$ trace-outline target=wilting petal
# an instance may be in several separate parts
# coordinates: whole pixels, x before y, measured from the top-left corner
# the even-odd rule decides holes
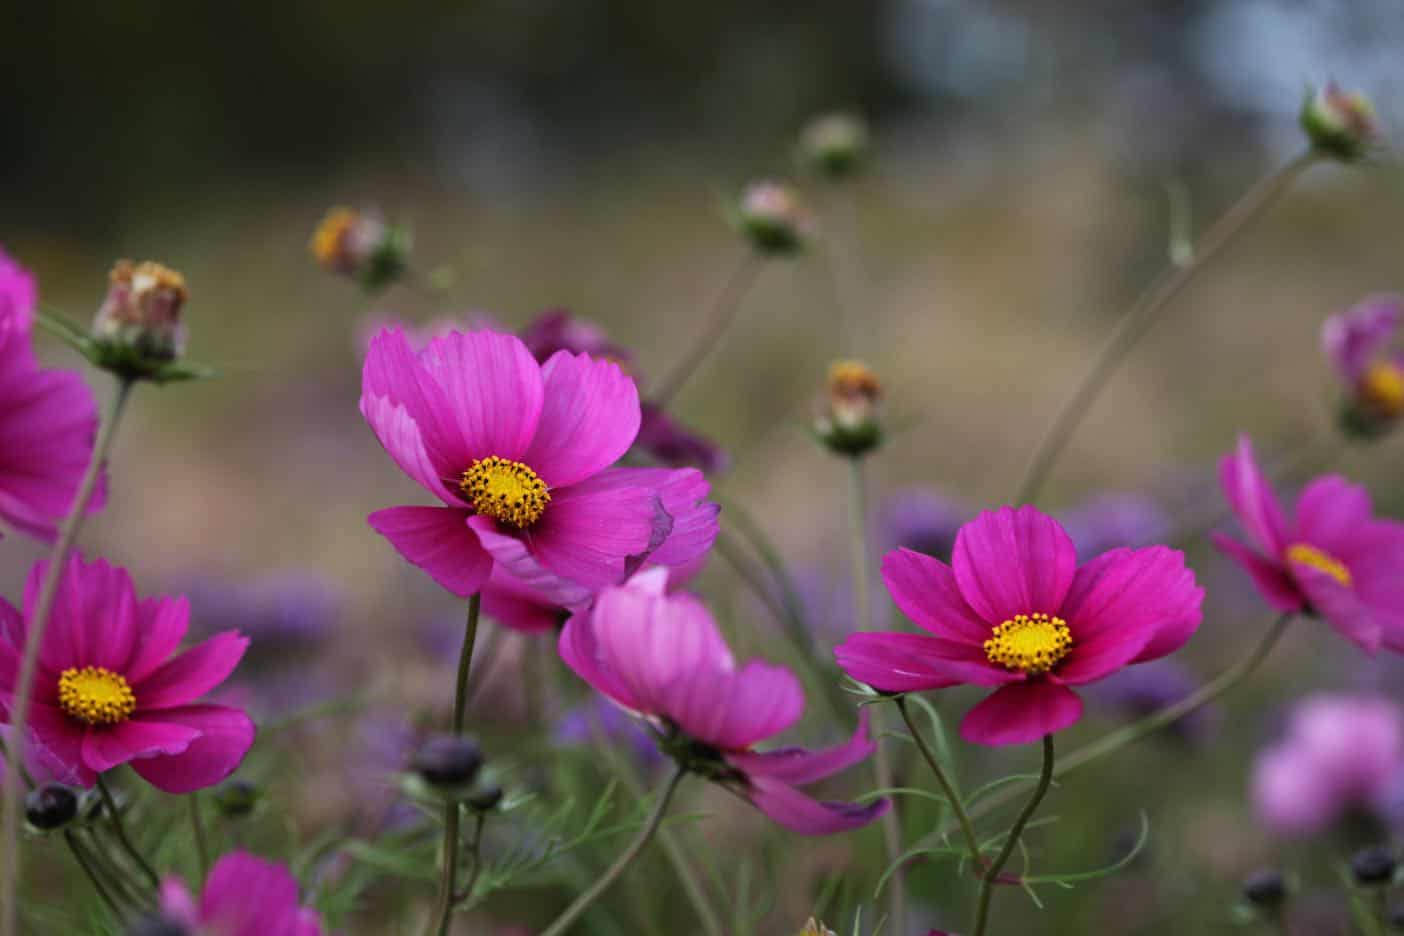
[[[1220,464],[1220,480],[1224,495],[1252,544],[1269,556],[1279,556],[1285,547],[1285,525],[1281,506],[1268,481],[1256,463],[1251,442],[1247,436],[1241,436],[1235,452],[1224,457]]]
[[[914,623],[940,638],[980,644],[991,636],[993,624],[979,617],[965,601],[950,567],[927,555],[905,548],[888,552],[883,558],[881,571],[885,584],[895,603]]]
[[[1305,598],[1293,579],[1282,566],[1265,559],[1250,547],[1224,534],[1214,533],[1209,536],[1215,547],[1232,559],[1249,574],[1262,596],[1272,608],[1284,612],[1301,610],[1305,603]]]
[[[254,724],[243,711],[219,705],[191,705],[159,711],[162,721],[194,728],[201,733],[182,754],[132,761],[133,770],[163,792],[176,794],[189,792],[217,784],[228,777],[240,764],[253,742],[255,734]]]
[[[963,719],[960,728],[962,738],[973,743],[995,746],[1030,743],[1070,726],[1082,716],[1083,703],[1079,696],[1070,689],[1047,678],[1038,678],[1001,687],[970,710]]]
[[[1029,612],[1055,614],[1061,606],[1076,571],[1076,551],[1070,538],[1056,520],[1029,506],[984,512],[960,530],[953,555],[953,568],[962,596],[974,611],[987,622],[998,623]]]
[[[892,692],[922,691],[967,683],[982,685],[997,685],[1022,679],[1022,675],[990,664],[979,648],[924,635],[889,632],[852,634],[833,651],[840,668],[852,678],[880,690]]]
[[[141,712],[186,704],[193,701],[222,683],[238,665],[249,645],[249,640],[236,631],[226,631],[207,640],[171,659],[142,680],[132,684]]]
[[[636,383],[613,362],[558,351],[540,370],[545,387],[540,419],[533,438],[523,458],[551,488],[564,487],[581,482],[617,462],[631,446],[639,430],[640,412]]]
[[[467,511],[451,508],[404,506],[382,510],[370,515],[367,520],[377,532],[388,539],[403,558],[427,572],[437,583],[455,595],[467,597],[477,592],[487,580],[492,567],[492,560],[467,522],[470,518]]]
[[[886,813],[891,806],[887,799],[879,799],[866,806],[850,803],[818,802],[785,783],[769,777],[755,777],[744,794],[758,809],[780,825],[797,833],[808,835],[826,835],[861,827]]]
[[[760,753],[741,753],[728,755],[728,761],[753,777],[762,775],[787,784],[802,785],[817,782],[860,762],[876,751],[876,744],[868,738],[869,709],[865,708],[860,711],[859,723],[852,737],[846,743],[816,751],[795,747]]]
[[[420,361],[442,390],[448,410],[442,417],[455,423],[469,460],[494,456],[519,461],[535,435],[543,405],[542,369],[517,337],[488,331],[465,333],[452,332],[433,340],[420,356]]]

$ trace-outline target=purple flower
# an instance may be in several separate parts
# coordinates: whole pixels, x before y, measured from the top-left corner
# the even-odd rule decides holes
[[[630,370],[632,355],[628,349],[609,340],[604,330],[593,323],[576,317],[568,309],[555,308],[542,311],[517,334],[536,360],[543,363],[558,351],[565,351],[571,354],[586,354],[594,358],[614,361],[626,370]]]
[[[634,760],[643,767],[650,768],[660,763],[662,758],[652,737],[618,707],[601,696],[594,696],[591,700],[575,707],[562,716],[555,727],[554,739],[557,744],[566,747],[586,747],[595,743],[597,736],[606,741],[626,746]]]
[[[1172,522],[1166,511],[1152,499],[1134,494],[1105,493],[1097,496],[1065,512],[1061,518],[1080,555],[1095,555],[1119,547],[1138,548],[1165,541],[1171,532]]]
[[[1385,806],[1393,784],[1404,764],[1404,718],[1395,702],[1375,695],[1317,694],[1304,699],[1291,712],[1284,738],[1258,755],[1252,779],[1252,796],[1256,812],[1269,827],[1283,835],[1304,836],[1322,832],[1354,810],[1378,811]]]
[[[1347,425],[1378,431],[1391,425],[1404,411],[1404,353],[1389,348],[1404,318],[1404,303],[1397,295],[1369,296],[1348,310],[1329,317],[1323,325],[1321,338],[1324,354],[1347,392]]]
[[[925,554],[949,562],[959,528],[973,517],[974,511],[962,502],[939,489],[933,488],[909,488],[893,494],[881,509],[880,538],[886,549],[904,548]]]
[[[162,884],[160,895],[161,919],[191,932],[223,936],[323,936],[325,931],[316,912],[301,906],[297,882],[287,868],[258,858],[246,852],[236,851],[223,856],[213,867],[198,902],[182,881],[168,877]]]

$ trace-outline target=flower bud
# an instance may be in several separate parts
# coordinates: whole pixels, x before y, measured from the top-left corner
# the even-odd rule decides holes
[[[881,425],[878,418],[878,406],[882,393],[878,377],[862,362],[851,360],[839,360],[830,365],[824,402],[814,428],[818,438],[834,452],[852,457],[859,457],[876,448],[882,441]]]
[[[866,124],[855,114],[835,113],[819,117],[810,122],[801,133],[799,147],[800,163],[808,170],[833,179],[851,176],[861,169],[869,153],[870,139]]]
[[[504,792],[501,786],[495,783],[489,783],[484,785],[467,798],[467,804],[474,810],[480,812],[487,812],[497,807],[504,797]]]
[[[128,260],[119,260],[110,271],[108,292],[96,316],[92,331],[94,338],[105,351],[105,366],[131,377],[144,376],[183,355],[185,336],[180,314],[189,295],[184,277],[179,273],[155,262],[132,263]]]
[[[1352,856],[1350,863],[1352,873],[1357,883],[1364,886],[1377,886],[1391,883],[1396,867],[1396,860],[1391,850],[1385,847],[1375,847],[1362,850]]]
[[[786,185],[769,180],[750,184],[743,192],[735,209],[735,223],[756,250],[768,254],[791,254],[801,249],[810,233],[812,225],[809,217],[802,207],[794,190]]]
[[[25,803],[26,817],[29,824],[38,830],[51,831],[65,826],[77,816],[78,808],[78,797],[69,787],[54,783],[50,783],[39,787],[28,793]]]
[[[1276,909],[1285,901],[1289,893],[1287,883],[1280,871],[1272,868],[1264,868],[1253,872],[1243,882],[1241,890],[1244,900],[1256,908],[1269,911]]]
[[[413,757],[411,767],[429,786],[440,789],[466,786],[474,780],[482,764],[482,755],[476,743],[470,739],[451,735],[440,735],[430,739],[422,745]]]
[[[1306,94],[1300,116],[1300,123],[1314,149],[1321,154],[1346,162],[1357,161],[1366,156],[1378,141],[1380,131],[1374,107],[1363,93],[1343,90],[1333,82]]]
[[[167,917],[158,915],[145,915],[136,919],[125,931],[124,936],[192,936],[189,930],[183,925]]]
[[[317,262],[325,269],[358,280],[368,293],[375,293],[385,288],[405,273],[408,267],[410,240],[407,232],[388,224],[378,216],[343,207],[332,209],[317,227],[310,242],[310,248]]]
[[[233,779],[223,784],[216,789],[212,797],[215,807],[226,818],[241,818],[250,814],[256,806],[261,796],[260,790],[255,784],[243,779]]]

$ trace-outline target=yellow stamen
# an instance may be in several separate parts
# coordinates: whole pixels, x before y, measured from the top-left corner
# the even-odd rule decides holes
[[[1383,360],[1372,364],[1360,378],[1360,393],[1373,406],[1385,414],[1391,416],[1396,416],[1404,411],[1404,370],[1393,361]]]
[[[75,668],[65,669],[60,675],[58,687],[59,705],[68,715],[92,725],[111,725],[126,721],[136,709],[136,698],[126,678],[103,667],[88,666],[81,669]]]
[[[315,230],[309,247],[317,261],[321,266],[336,268],[341,257],[343,240],[358,220],[358,214],[353,210],[343,207],[332,209]]]
[[[1017,615],[995,627],[991,638],[984,642],[983,647],[990,662],[1031,675],[1047,672],[1066,656],[1073,644],[1069,627],[1063,619],[1042,613]]]
[[[1288,547],[1285,554],[1289,561],[1305,565],[1330,576],[1343,586],[1351,587],[1353,581],[1351,572],[1344,563],[1320,549],[1305,543],[1296,543]]]
[[[469,500],[477,513],[520,528],[529,527],[540,519],[551,499],[547,486],[533,470],[524,464],[494,456],[477,461],[461,476],[460,489]]]

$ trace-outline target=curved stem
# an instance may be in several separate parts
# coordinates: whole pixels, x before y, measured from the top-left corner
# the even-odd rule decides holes
[[[159,875],[132,842],[128,836],[115,800],[102,775],[98,775],[96,785],[111,822],[113,831],[123,849],[138,866],[153,891],[159,891],[160,885]]]
[[[438,904],[432,931],[439,936],[447,935],[454,909],[457,878],[461,805],[455,798],[445,805],[444,830]],[[467,699],[469,676],[480,616],[481,594],[470,596],[464,635],[457,672],[454,705],[451,724],[453,735],[461,735],[463,731]]]
[[[484,812],[477,812],[476,817],[474,831],[469,848],[469,856],[472,862],[472,868],[469,877],[462,890],[455,893],[454,898],[455,905],[463,903],[471,898],[482,869],[481,845],[485,823],[488,814]]]
[[[753,284],[764,262],[763,254],[749,250],[728,277],[713,307],[705,329],[685,355],[662,380],[649,398],[649,402],[662,409],[672,399],[716,346],[730,326],[739,310],[742,300]]]
[[[198,862],[200,887],[202,891],[209,872],[210,862],[210,855],[207,834],[201,813],[197,790],[187,794],[193,838],[196,848]]]
[[[1296,179],[1314,164],[1318,157],[1309,150],[1300,154],[1250,189],[1203,237],[1188,260],[1172,265],[1158,275],[1119,320],[1097,355],[1091,368],[1058,412],[1040,440],[1028,465],[1013,502],[1019,504],[1035,502],[1053,465],[1085,415],[1123,359],[1160,313],[1246,225],[1289,189]]]
[[[622,874],[644,848],[657,830],[679,784],[686,773],[686,768],[679,766],[669,779],[652,812],[634,840],[596,882],[583,893],[553,922],[539,936],[561,936]]]
[[[90,826],[81,833],[74,829],[74,836],[83,847],[91,864],[100,876],[106,879],[113,894],[127,906],[139,909],[148,909],[154,906],[155,895],[143,894],[140,883],[132,880],[129,872],[115,860],[97,827]]]
[[[80,867],[88,878],[104,904],[114,913],[118,920],[124,919],[126,915],[121,907],[105,885],[81,843],[72,830],[66,830],[63,834],[66,843]]]
[[[40,650],[67,557],[84,523],[89,506],[134,383],[128,379],[120,379],[95,443],[90,460],[49,557],[49,564],[42,582],[33,617],[28,623],[23,655],[10,712],[14,748],[22,754],[24,750],[28,715]],[[20,866],[18,842],[21,790],[21,777],[17,771],[7,771],[4,783],[3,809],[0,813],[0,835],[4,835],[0,859],[0,935],[15,936],[17,930],[17,901]]]
[[[953,812],[959,824],[969,850],[973,868],[978,872],[983,868],[984,864],[980,845],[971,820],[953,785],[940,765],[939,761],[919,730],[907,707],[905,698],[898,696],[895,700],[898,709],[910,733],[952,807]]]
[[[977,913],[973,936],[984,936],[988,923],[993,889],[1003,868],[1017,845],[1025,827],[1034,814],[1051,785],[1054,773],[1054,746],[1052,734],[1043,737],[1043,763],[1038,783],[1033,794],[1011,827],[1002,849],[984,873],[977,903]]]

